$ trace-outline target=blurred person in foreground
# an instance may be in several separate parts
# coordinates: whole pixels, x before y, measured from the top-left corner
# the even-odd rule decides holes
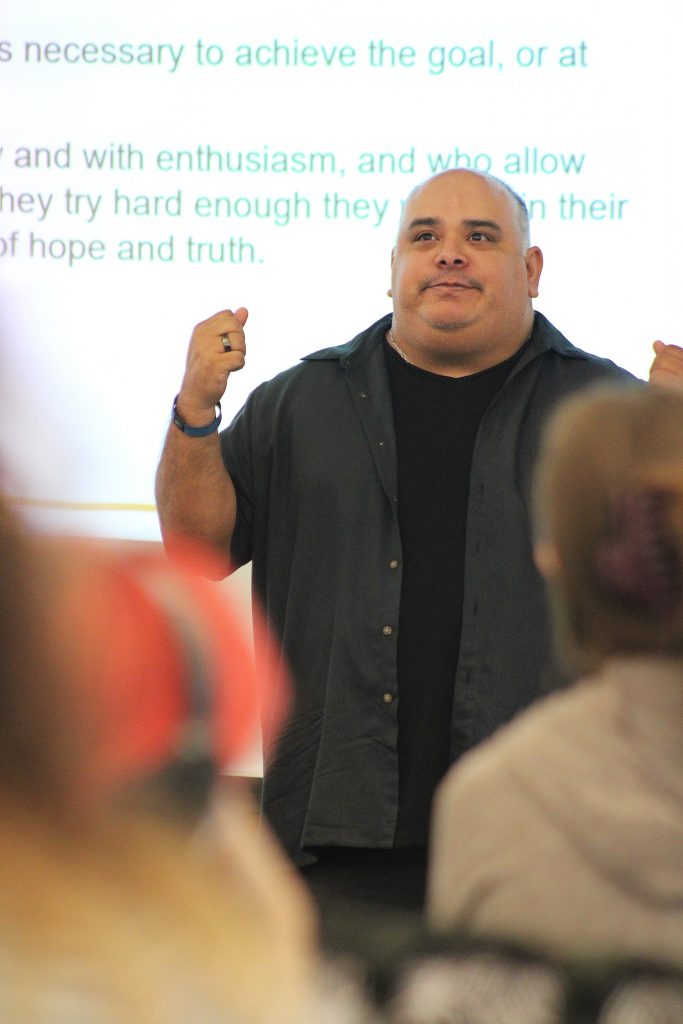
[[[0,511],[0,919],[0,1019],[15,1022],[66,1021],[207,1021],[266,1024],[309,1019],[313,970],[314,920],[304,889],[266,830],[260,828],[249,799],[227,785],[219,801],[210,792],[219,767],[242,752],[259,718],[259,694],[276,732],[284,704],[269,682],[255,676],[251,654],[221,594],[197,574],[205,556],[188,552],[184,566],[170,569],[162,557],[29,536],[6,510]]]
[[[557,954],[643,957],[683,967],[683,395],[668,391],[599,389],[568,400],[553,419],[541,450],[535,483],[536,559],[549,584],[559,652],[581,681],[525,712],[455,766],[437,791],[428,892],[429,919],[434,926],[530,942]]]

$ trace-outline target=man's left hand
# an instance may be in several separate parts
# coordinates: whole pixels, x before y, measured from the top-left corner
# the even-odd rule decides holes
[[[649,384],[656,386],[683,389],[683,348],[673,344],[666,344],[660,340],[653,342],[655,357],[650,367],[649,378]]]

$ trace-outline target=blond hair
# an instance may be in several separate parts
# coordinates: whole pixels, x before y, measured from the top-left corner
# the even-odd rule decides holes
[[[0,1019],[25,1024],[57,1019],[168,1024],[190,1019],[223,1020],[232,1024],[296,1024],[305,1018],[313,967],[313,922],[294,873],[260,827],[253,807],[232,790],[212,820],[215,834],[191,838],[172,821],[124,807],[103,795],[85,799],[80,777],[91,771],[92,744],[86,735],[68,665],[48,642],[55,601],[63,599],[63,564],[75,555],[70,544],[45,545],[28,535],[0,505],[0,767],[0,801],[4,813],[0,835]],[[78,646],[78,622],[63,643]]]
[[[566,400],[554,415],[546,429],[536,470],[534,501],[537,540],[551,543],[558,561],[558,573],[552,577],[550,590],[559,652],[573,669],[594,670],[609,656],[621,653],[683,654],[683,574],[683,395],[672,391],[603,385]]]

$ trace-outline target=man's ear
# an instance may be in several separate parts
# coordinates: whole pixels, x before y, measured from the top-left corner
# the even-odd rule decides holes
[[[528,293],[529,297],[534,298],[538,296],[539,292],[539,283],[543,266],[543,254],[539,247],[533,246],[526,251],[525,261],[527,273],[528,289]]]
[[[562,563],[556,546],[551,541],[537,541],[534,545],[533,552],[535,564],[540,573],[548,580],[552,580],[559,576],[562,569]]]

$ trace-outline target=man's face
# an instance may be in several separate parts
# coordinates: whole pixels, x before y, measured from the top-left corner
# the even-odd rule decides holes
[[[450,171],[431,179],[409,199],[403,213],[397,243],[392,256],[392,288],[394,300],[393,335],[412,361],[430,367],[430,358],[447,360],[450,352],[475,360],[470,371],[501,361],[521,346],[532,326],[531,298],[537,295],[542,262],[540,249],[526,249],[516,201],[502,186],[470,171]]]

